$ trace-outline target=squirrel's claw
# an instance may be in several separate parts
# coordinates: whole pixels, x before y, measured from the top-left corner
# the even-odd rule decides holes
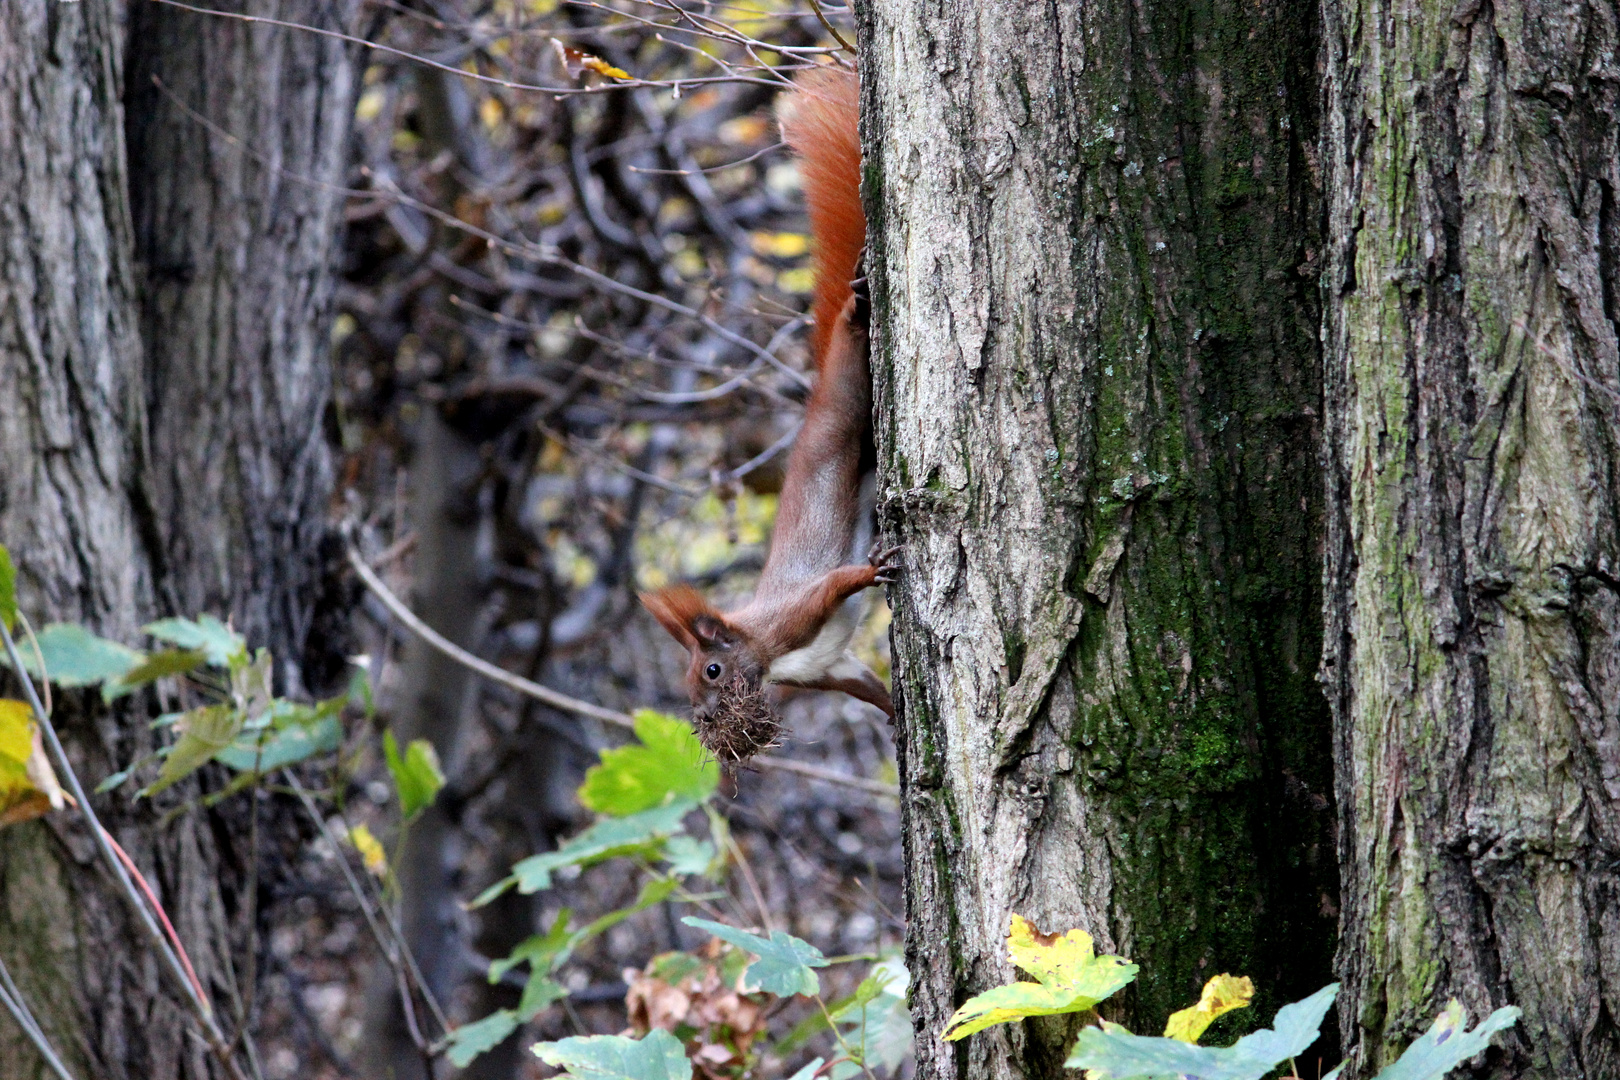
[[[868,554],[868,562],[876,571],[874,582],[881,584],[887,584],[895,582],[902,568],[896,557],[904,548],[898,545],[883,549],[880,542],[875,542]]]
[[[851,282],[854,305],[850,320],[852,325],[864,328],[869,327],[870,317],[870,302],[868,276],[866,269],[867,251],[863,248],[856,266],[855,277]]]

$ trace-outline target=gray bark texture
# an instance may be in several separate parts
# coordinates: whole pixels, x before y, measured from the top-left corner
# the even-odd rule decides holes
[[[280,686],[294,693],[333,676],[330,642],[309,640],[323,560],[312,557],[326,532],[332,476],[323,422],[331,384],[330,309],[344,201],[331,188],[343,180],[357,75],[350,46],[328,37],[142,2],[131,4],[128,115],[131,196],[146,364],[152,488],[151,528],[159,591],[166,606],[185,613],[230,613],[249,641],[272,649]],[[353,29],[358,0],[233,0],[218,7],[339,31]]]
[[[1329,524],[1325,677],[1335,717],[1343,907],[1341,1020],[1354,1075],[1372,1075],[1456,996],[1473,1016],[1509,1001],[1525,1009],[1520,1024],[1477,1076],[1574,1079],[1620,1076],[1620,490],[1620,351],[1617,342],[1620,27],[1613,4],[1531,2],[1367,2],[1325,5],[1326,186],[1333,243],[1325,280]]]
[[[1009,916],[1016,911],[1047,932],[1079,927],[1143,967],[1139,981],[1104,1013],[1151,1034],[1218,972],[1252,975],[1264,994],[1255,1017],[1329,982],[1335,900],[1328,714],[1314,681],[1320,646],[1318,347],[1315,12],[1286,1],[1035,5],[872,1],[859,10],[882,524],[905,549],[905,577],[891,592],[908,882],[908,951],[921,1078],[1057,1077],[1074,1035],[1074,1016],[996,1027],[958,1044],[939,1039],[949,1014],[970,995],[1017,978],[1005,955]]]
[[[72,621],[120,641],[140,642],[140,625],[159,615],[211,610],[296,657],[310,619],[307,575],[281,591],[277,576],[315,561],[310,526],[323,517],[327,480],[317,424],[325,393],[324,302],[306,231],[335,230],[339,199],[318,188],[320,207],[264,180],[206,198],[203,181],[228,168],[208,127],[184,119],[155,147],[143,112],[128,127],[141,136],[126,144],[125,70],[162,71],[183,96],[204,51],[214,74],[251,69],[261,83],[236,90],[234,114],[215,96],[208,116],[263,152],[319,146],[296,160],[328,185],[340,180],[342,134],[327,129],[348,116],[349,69],[303,36],[240,59],[248,38],[229,39],[198,15],[183,31],[126,37],[118,4],[85,2],[7,4],[0,11],[0,450],[0,536],[20,566],[19,603],[35,622]],[[0,830],[0,950],[54,1044],[79,1077],[165,1080],[219,1074],[73,816],[60,816]],[[204,983],[232,1027],[232,997],[244,991],[228,952],[246,909],[245,816],[228,808],[183,814],[160,829],[158,820],[184,793],[136,805],[123,792],[97,799],[98,812],[158,892]],[[151,289],[135,227],[159,201],[168,209],[166,242],[205,220],[222,247],[240,244],[238,271],[259,281],[296,280],[281,293],[242,286],[213,263],[206,291]],[[55,717],[79,772],[90,785],[152,747],[147,714],[131,702],[109,711],[90,695],[57,693]],[[10,1019],[0,1019],[0,1077],[33,1078],[47,1073]],[[261,517],[274,545],[232,546]],[[237,371],[254,373],[246,382],[207,381],[204,370]],[[253,99],[271,91],[297,99],[296,108]],[[209,441],[214,458],[197,451],[186,439]],[[127,13],[139,27],[150,4]],[[131,189],[165,195],[134,202]]]

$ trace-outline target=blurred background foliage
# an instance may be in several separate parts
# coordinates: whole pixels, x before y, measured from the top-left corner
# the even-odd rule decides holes
[[[355,113],[345,254],[332,337],[338,372],[327,430],[340,452],[340,506],[364,555],[425,620],[461,646],[526,677],[613,709],[684,709],[681,654],[636,603],[635,589],[690,580],[726,604],[747,594],[762,563],[786,456],[806,397],[805,314],[812,277],[796,172],[770,111],[796,68],[851,61],[830,28],[852,40],[847,7],[752,1],[740,3],[371,0],[354,35],[373,43]],[[377,739],[362,746],[347,816],[389,851],[403,926],[431,987],[458,1023],[517,1006],[522,978],[487,981],[488,963],[553,923],[565,906],[580,922],[635,901],[639,874],[623,859],[567,873],[541,894],[510,893],[475,911],[462,906],[524,857],[552,849],[591,821],[573,795],[587,767],[626,735],[480,682],[420,649],[374,597],[357,593],[352,645],[375,686],[376,726],[433,744],[447,781],[436,802],[404,831]],[[771,770],[725,778],[714,804],[733,839],[710,914],[736,926],[783,928],[831,954],[896,954],[903,936],[896,804],[879,793]],[[360,856],[314,838],[272,879],[261,1055],[268,1077],[426,1076],[391,970],[381,963],[334,861]],[[631,1029],[625,996],[653,955],[709,946],[665,900],[582,944],[556,976],[571,994],[466,1070],[474,1076],[552,1076],[525,1048],[535,1040]],[[791,740],[778,754],[872,781],[894,781],[893,750],[881,713],[848,699],[809,694],[786,704]],[[826,1032],[787,1042],[793,1053],[713,1064],[713,1075],[785,1076],[829,1048]],[[879,600],[856,646],[887,675],[887,612]],[[802,1000],[758,1018],[780,1040],[807,1020]],[[826,971],[828,1001],[852,992],[866,965]]]

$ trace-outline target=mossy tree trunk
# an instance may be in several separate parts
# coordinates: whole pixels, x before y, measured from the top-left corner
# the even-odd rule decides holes
[[[1282,1],[1039,5],[873,1],[859,10],[884,527],[905,549],[905,578],[892,592],[908,880],[908,950],[921,1077],[1056,1077],[1075,1030],[1073,1018],[997,1027],[958,1045],[938,1040],[948,1015],[969,995],[1014,978],[1003,942],[1014,911],[1048,931],[1079,927],[1142,965],[1141,980],[1108,1012],[1150,1034],[1221,970],[1255,976],[1269,1003],[1313,991],[1329,980],[1336,897],[1326,707],[1314,682],[1320,650],[1320,535],[1315,18],[1307,6]]]
[[[1456,996],[1473,1016],[1510,1001],[1526,1013],[1481,1075],[1569,1079],[1620,1076],[1620,509],[1620,352],[1617,348],[1620,31],[1614,6],[1579,2],[1364,3],[1326,4],[1326,182],[1333,247],[1325,281],[1329,516],[1326,679],[1335,716],[1343,894],[1341,1023],[1359,1075],[1372,1075]]]
[[[329,487],[318,419],[328,390],[325,361],[326,255],[333,247],[339,200],[319,184],[339,183],[352,77],[346,52],[322,38],[196,16],[156,33],[143,3],[129,13],[139,32],[127,37],[117,4],[84,3],[9,4],[0,9],[0,476],[0,537],[20,564],[19,604],[35,623],[64,620],[133,644],[150,618],[210,610],[299,661],[308,640],[315,589],[287,566],[309,566]],[[64,814],[0,830],[0,950],[51,1039],[77,1077],[166,1079],[220,1075],[123,902],[113,890],[77,817]],[[250,861],[242,801],[184,814],[160,828],[158,818],[197,788],[134,804],[123,791],[97,799],[101,816],[158,891],[228,1029],[248,995],[240,955]],[[151,748],[150,717],[127,701],[109,711],[93,695],[58,693],[54,713],[87,786]],[[50,1075],[10,1018],[0,1018],[0,1076],[22,1079]],[[198,118],[126,89],[125,71],[157,73]],[[236,167],[223,131],[304,180],[295,186],[276,169]],[[203,70],[232,91],[211,94],[192,85]],[[9,675],[0,674],[0,694],[18,696]],[[156,248],[177,259],[154,270]]]

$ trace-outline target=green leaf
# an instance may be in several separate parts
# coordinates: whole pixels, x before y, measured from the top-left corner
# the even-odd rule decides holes
[[[566,1075],[581,1080],[692,1080],[692,1067],[679,1040],[663,1029],[653,1029],[645,1038],[637,1040],[621,1036],[592,1036],[567,1038],[556,1042],[536,1043],[532,1050],[545,1064],[566,1069]]]
[[[256,732],[243,735],[216,756],[220,762],[239,772],[267,773],[317,755],[336,751],[342,743],[343,729],[338,717],[345,702],[345,698],[334,698],[310,707],[278,699],[271,703],[268,727]]]
[[[9,631],[14,627],[17,612],[15,586],[16,582],[16,570],[8,549],[0,543],[0,622]]]
[[[1486,1049],[1493,1034],[1512,1026],[1522,1013],[1518,1007],[1509,1006],[1496,1010],[1472,1031],[1467,1030],[1465,1014],[1459,1002],[1453,999],[1439,1015],[1429,1031],[1408,1047],[1396,1062],[1379,1073],[1374,1080],[1438,1080],[1470,1058]]]
[[[568,996],[569,991],[550,977],[531,974],[522,994],[518,1009],[519,1019],[524,1022],[529,1021],[550,1005]]]
[[[139,687],[164,677],[190,672],[206,661],[206,654],[200,650],[163,650],[148,655],[139,663],[115,680],[110,680],[103,684],[102,694],[104,699],[109,702],[132,692]]]
[[[116,772],[103,779],[94,789],[94,794],[104,794],[120,786],[128,780],[134,771],[133,767]]]
[[[182,618],[167,618],[150,624],[143,628],[146,633],[185,650],[196,650],[204,652],[210,665],[228,667],[247,658],[247,652],[245,640],[212,615],[204,614],[194,621]]]
[[[263,726],[274,700],[272,693],[273,666],[271,656],[267,650],[260,648],[250,662],[244,650],[230,666],[230,691],[232,700],[245,717],[247,725],[251,728]]]
[[[759,957],[744,973],[744,987],[745,991],[763,990],[784,997],[800,994],[814,996],[820,993],[819,979],[812,969],[827,966],[828,962],[817,948],[802,940],[775,929],[768,939],[713,921],[694,917],[685,917],[682,921],[686,924],[706,931]]]
[[[1134,980],[1139,967],[1116,955],[1095,955],[1092,937],[1078,928],[1056,938],[1040,934],[1025,918],[1013,913],[1008,936],[1009,958],[1016,966],[1035,976],[1036,983],[1018,982],[996,987],[967,1001],[954,1013],[947,1025],[946,1039],[957,1040],[996,1024],[1017,1021],[1032,1016],[1060,1014],[1088,1010]]]
[[[488,903],[515,885],[526,894],[550,888],[552,871],[571,865],[589,866],[615,856],[636,853],[655,853],[662,838],[681,831],[681,819],[696,806],[691,802],[678,802],[629,816],[604,818],[554,851],[532,856],[515,864],[512,875],[487,889],[471,902],[471,907],[478,907]]]
[[[189,775],[211,760],[234,741],[241,730],[245,718],[242,712],[230,705],[212,705],[190,710],[174,725],[180,734],[165,758],[158,780],[139,794],[149,796],[161,791]]]
[[[506,972],[523,963],[529,964],[531,975],[550,973],[565,959],[574,942],[574,935],[567,930],[572,913],[570,909],[564,908],[559,912],[547,934],[531,936],[517,945],[507,957],[491,961],[487,980],[492,984],[499,982]]]
[[[789,1080],[814,1080],[824,1062],[822,1058],[816,1057],[793,1075]]]
[[[58,623],[46,626],[37,636],[39,650],[44,660],[45,672],[39,671],[31,649],[19,648],[26,669],[36,677],[43,677],[48,673],[49,680],[63,687],[88,686],[119,678],[143,661],[143,654],[122,644],[98,637],[78,625]]]
[[[389,731],[384,734],[384,749],[387,765],[394,779],[401,803],[401,815],[408,821],[431,804],[445,782],[436,754],[431,744],[425,739],[412,740],[402,756],[393,733]]]
[[[578,792],[581,803],[596,812],[616,816],[630,815],[672,801],[701,802],[716,790],[719,780],[719,766],[697,740],[690,725],[678,718],[643,709],[635,714],[635,731],[641,744],[601,751],[601,763],[591,768]]]
[[[1338,984],[1332,984],[1308,998],[1281,1008],[1271,1029],[1256,1030],[1229,1047],[1204,1047],[1168,1038],[1152,1038],[1132,1035],[1115,1025],[1083,1029],[1065,1067],[1090,1070],[1090,1080],[1154,1080],[1184,1077],[1193,1080],[1259,1080],[1281,1063],[1297,1056],[1317,1040],[1321,1023],[1338,990]]]
[[[887,960],[874,965],[873,972],[862,983],[852,998],[834,1011],[834,1019],[840,1023],[854,1022],[843,1034],[843,1040],[867,1066],[878,1066],[893,1073],[912,1049],[913,1028],[905,997],[909,976],[899,960]]]
[[[494,1048],[516,1031],[520,1024],[516,1011],[503,1008],[473,1023],[462,1025],[449,1033],[446,1041],[447,1057],[456,1068],[466,1068],[477,1056]]]
[[[713,843],[695,838],[686,834],[679,834],[669,838],[664,847],[664,857],[672,873],[679,875],[705,875],[716,858],[717,850]]]

